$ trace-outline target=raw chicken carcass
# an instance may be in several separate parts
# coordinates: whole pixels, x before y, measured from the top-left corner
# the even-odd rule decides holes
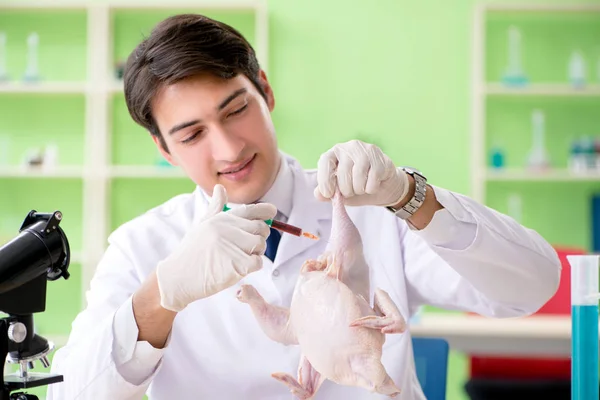
[[[376,289],[374,295],[374,308],[369,304],[369,268],[364,257],[361,236],[346,211],[341,195],[337,192],[332,201],[333,211],[331,236],[326,252],[317,260],[308,260],[302,266],[289,309],[268,304],[253,286],[243,284],[237,292],[237,297],[241,302],[248,303],[261,328],[270,339],[286,345],[299,345],[302,354],[296,378],[284,372],[276,372],[271,375],[288,386],[293,394],[304,400],[312,398],[326,379],[341,385],[355,386],[393,397],[399,394],[400,390],[389,376],[381,362],[382,349],[386,333],[402,333],[406,328],[405,320],[387,293],[381,289]]]

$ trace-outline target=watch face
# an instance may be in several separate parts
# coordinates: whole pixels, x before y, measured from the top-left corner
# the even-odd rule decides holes
[[[415,168],[407,166],[403,166],[405,167],[401,167],[409,173],[418,173],[418,174],[423,176],[422,172],[419,170]]]

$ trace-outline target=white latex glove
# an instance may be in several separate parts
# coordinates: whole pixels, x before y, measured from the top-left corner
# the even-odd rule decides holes
[[[177,312],[185,308],[189,303],[212,295],[234,285],[246,275],[262,268],[262,256],[266,249],[266,239],[270,233],[270,227],[263,221],[275,217],[277,211],[274,205],[265,203],[239,206],[226,212],[221,212],[228,199],[223,185],[216,185],[207,210],[202,220],[190,229],[174,252],[158,264],[156,272],[162,307]]]
[[[397,204],[408,194],[409,186],[409,180],[407,174],[400,168],[396,168],[391,159],[383,153],[379,147],[356,140],[336,145],[321,156],[318,162],[317,177],[318,185],[315,189],[315,196],[322,201],[332,198],[337,186],[345,199],[344,204],[351,206],[373,205],[380,206],[389,206]]]

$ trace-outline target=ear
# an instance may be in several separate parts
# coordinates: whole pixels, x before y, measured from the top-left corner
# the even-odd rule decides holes
[[[154,135],[151,135],[152,138],[160,153],[171,165],[176,166],[177,166],[177,163],[173,156],[169,153],[169,151],[165,148],[166,144],[163,147],[163,140],[162,140]]]
[[[259,82],[265,93],[267,98],[267,104],[271,112],[273,111],[275,104],[274,94],[272,89],[268,81],[265,71],[261,69],[259,72]]]

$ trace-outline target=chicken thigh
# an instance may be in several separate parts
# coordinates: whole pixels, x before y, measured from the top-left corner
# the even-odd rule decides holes
[[[385,341],[385,334],[405,332],[406,321],[388,294],[382,289],[375,289],[373,308],[369,302],[370,297],[369,268],[363,254],[363,246],[359,232],[347,213],[340,194],[336,193],[332,201],[333,210],[331,235],[326,252],[316,260],[307,260],[302,266],[289,309],[268,304],[253,286],[243,284],[237,292],[238,300],[248,304],[261,328],[270,339],[286,345],[299,345],[302,355],[297,373],[297,379],[285,372],[276,372],[271,375],[288,386],[295,396],[303,400],[311,399],[325,379],[341,385],[355,386],[393,397],[399,394],[400,390],[389,376],[381,362],[382,348]]]

